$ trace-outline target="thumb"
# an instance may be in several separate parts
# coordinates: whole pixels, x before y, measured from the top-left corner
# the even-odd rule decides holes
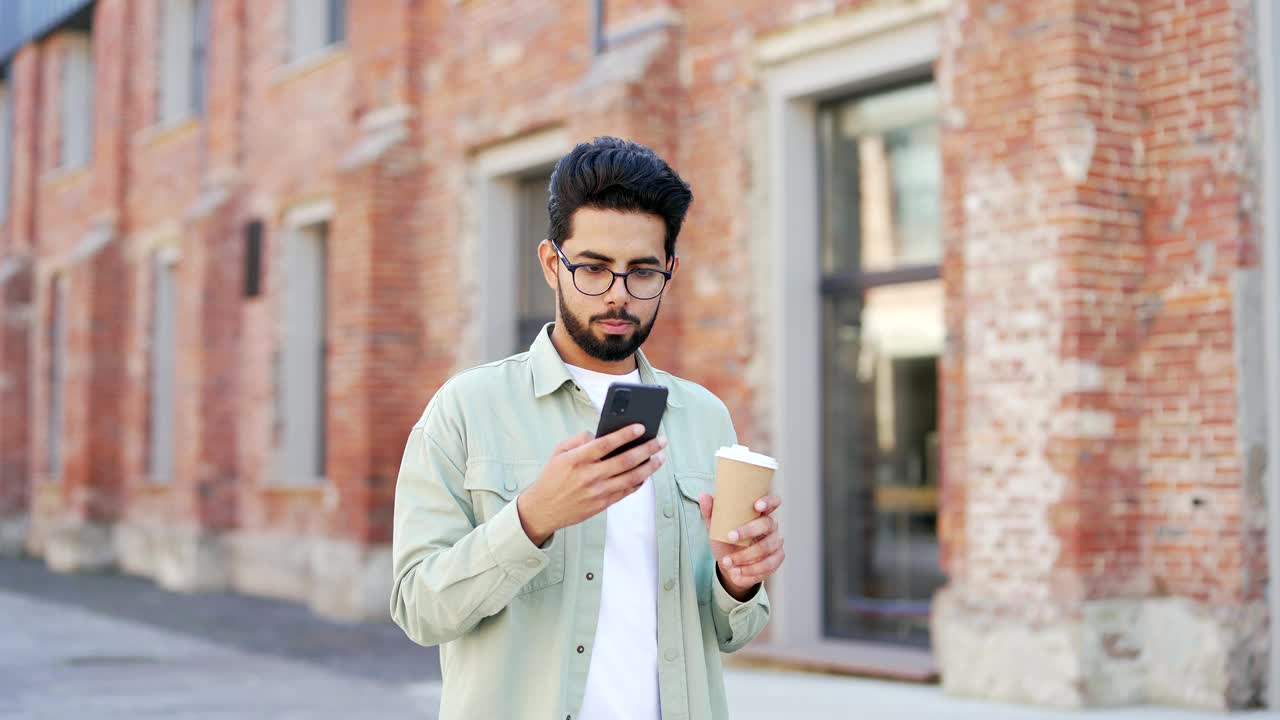
[[[586,444],[593,439],[593,434],[589,432],[584,432],[569,437],[561,441],[554,449],[553,455],[564,453]]]
[[[699,508],[705,524],[709,531],[711,517],[714,503],[714,496],[704,493],[698,497]]]

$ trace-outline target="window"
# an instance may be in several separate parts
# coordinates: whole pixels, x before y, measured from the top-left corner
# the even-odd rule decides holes
[[[61,72],[61,167],[69,169],[82,167],[88,164],[92,152],[94,67],[93,56],[93,47],[90,34],[85,32],[67,33],[65,50]]]
[[[52,279],[49,292],[49,332],[47,341],[48,363],[47,392],[46,467],[50,477],[60,478],[62,473],[62,449],[64,381],[66,342],[66,321],[65,282],[61,276],[55,275]]]
[[[150,339],[150,444],[148,460],[148,474],[153,480],[168,481],[172,479],[174,468],[174,444],[176,357],[177,348],[176,333],[178,296],[177,291],[177,270],[175,258],[170,251],[160,251],[153,256],[152,323]]]
[[[345,40],[346,10],[346,0],[290,0],[289,9],[290,51],[289,60],[296,60],[308,57],[330,46],[340,43]]]
[[[282,414],[279,418],[285,479],[309,481],[323,478],[326,472],[327,310],[327,259],[328,223],[318,223],[292,231],[289,238],[283,267],[284,281],[284,333],[280,373],[277,378],[282,396],[279,403]]]
[[[516,314],[517,322],[517,342],[514,352],[526,351],[544,325],[555,320],[556,302],[554,293],[546,283],[537,254],[538,244],[547,237],[549,226],[548,210],[550,170],[517,180],[519,216],[516,238],[518,289]]]
[[[944,580],[937,559],[938,455],[938,361],[943,343],[940,213],[940,172],[936,88],[926,81],[828,105],[819,109],[822,214],[821,287],[823,306],[825,533],[832,551],[827,554],[826,628],[829,634],[922,644],[928,641],[929,600]]]
[[[173,123],[186,117],[203,113],[205,100],[209,33],[210,0],[167,0],[161,6],[161,25],[159,81],[160,91],[157,121],[163,124]]]
[[[7,83],[0,81],[0,223],[7,219],[10,190],[12,158],[13,111],[12,106],[13,102]]]

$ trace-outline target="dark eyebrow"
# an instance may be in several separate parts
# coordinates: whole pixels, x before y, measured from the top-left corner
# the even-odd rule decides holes
[[[614,259],[606,255],[590,250],[585,250],[575,254],[580,258],[597,261],[611,265],[614,261]],[[629,261],[628,266],[647,265],[662,265],[661,261],[655,256],[646,256],[648,257],[635,258]]]

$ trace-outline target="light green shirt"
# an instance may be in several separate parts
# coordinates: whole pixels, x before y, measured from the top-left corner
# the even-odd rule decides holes
[[[397,482],[394,508],[392,617],[411,639],[423,645],[439,644],[443,684],[440,719],[575,718],[583,699],[599,613],[607,513],[558,531],[541,547],[534,546],[521,527],[514,499],[537,480],[554,447],[566,437],[596,428],[599,412],[573,379],[550,340],[548,325],[527,352],[458,374],[437,392],[410,434]],[[737,602],[721,586],[696,498],[713,490],[714,455],[718,447],[735,444],[736,436],[725,404],[701,386],[653,369],[640,352],[636,354],[641,381],[669,387],[668,404],[662,425],[668,460],[655,475],[658,558],[658,678],[663,720],[727,718],[720,653],[736,651],[755,637],[768,622],[770,607],[762,586],[747,602]]]

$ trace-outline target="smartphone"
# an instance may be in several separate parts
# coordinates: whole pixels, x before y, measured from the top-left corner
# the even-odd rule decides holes
[[[625,444],[607,455],[606,459],[656,438],[666,405],[668,389],[660,385],[613,383],[608,389],[595,437],[599,438],[612,433],[624,427],[638,423],[644,426],[645,432],[634,440]]]

